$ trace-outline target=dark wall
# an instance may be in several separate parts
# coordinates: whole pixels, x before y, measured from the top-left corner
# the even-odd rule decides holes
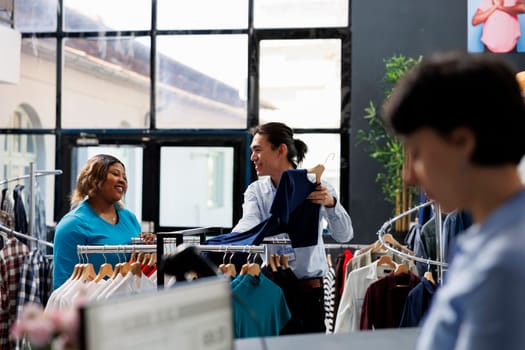
[[[376,234],[381,225],[393,215],[392,206],[385,201],[379,186],[375,181],[375,175],[380,166],[363,150],[363,145],[356,146],[356,130],[367,128],[367,122],[363,119],[364,109],[372,100],[378,108],[383,100],[386,86],[383,80],[385,69],[383,59],[395,55],[402,55],[416,58],[420,55],[425,56],[437,51],[452,50],[467,50],[467,0],[401,0],[397,1],[385,0],[351,0],[352,62],[352,69],[350,167],[350,204],[349,211],[353,221],[355,234],[354,243],[370,243],[377,239]],[[505,56],[520,70],[525,70],[525,54],[506,54]]]

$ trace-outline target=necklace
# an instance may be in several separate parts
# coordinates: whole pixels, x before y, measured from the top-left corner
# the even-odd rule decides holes
[[[116,223],[116,219],[117,219],[116,215],[112,214],[108,214],[102,213],[98,215],[104,220],[110,223]]]

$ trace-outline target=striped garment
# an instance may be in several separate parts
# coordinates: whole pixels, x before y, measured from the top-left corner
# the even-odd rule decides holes
[[[335,304],[336,282],[336,273],[334,268],[330,265],[328,272],[323,279],[324,297],[324,301],[325,317],[324,321],[326,329],[326,333],[333,333],[334,328],[335,314]]]

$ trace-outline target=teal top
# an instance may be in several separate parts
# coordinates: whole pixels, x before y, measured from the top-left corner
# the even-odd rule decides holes
[[[116,206],[118,217],[117,224],[110,224],[99,216],[87,202],[83,201],[63,217],[58,224],[55,231],[53,255],[53,289],[57,289],[70,277],[76,264],[80,262],[87,263],[92,263],[97,271],[101,264],[106,262],[114,265],[129,259],[129,254],[108,253],[106,254],[98,253],[87,254],[80,257],[77,251],[77,245],[116,245],[131,244],[131,237],[138,237],[141,231],[141,227],[135,215],[129,210]]]
[[[259,276],[253,276],[249,274],[242,275],[238,275],[231,283],[233,295],[233,304],[234,332],[235,338],[261,337],[270,336],[277,336],[281,330],[292,317],[285,299],[284,294],[281,288],[261,273]]]

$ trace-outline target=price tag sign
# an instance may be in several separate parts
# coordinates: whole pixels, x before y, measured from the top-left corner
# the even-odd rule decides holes
[[[144,349],[153,350],[170,348],[200,350],[233,350],[233,321],[231,299],[231,288],[228,279],[220,277],[208,277],[190,282],[183,282],[168,289],[125,297],[110,299],[85,306],[82,310],[82,342],[84,350]]]

